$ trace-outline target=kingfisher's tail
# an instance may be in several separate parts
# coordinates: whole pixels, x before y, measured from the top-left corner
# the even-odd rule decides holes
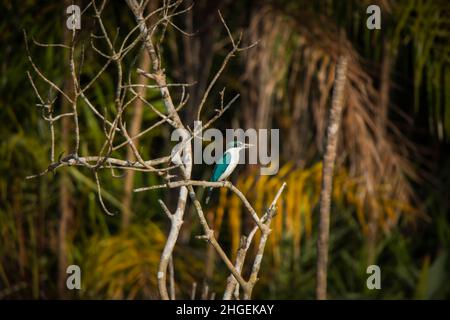
[[[209,201],[213,192],[213,188],[211,186],[207,191],[206,199],[205,200],[205,204],[208,204]]]

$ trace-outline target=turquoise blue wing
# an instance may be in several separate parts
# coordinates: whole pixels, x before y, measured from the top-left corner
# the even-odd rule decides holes
[[[231,160],[231,156],[229,153],[225,152],[221,158],[217,163],[215,166],[211,179],[211,181],[218,181],[219,177],[224,173],[229,164]]]

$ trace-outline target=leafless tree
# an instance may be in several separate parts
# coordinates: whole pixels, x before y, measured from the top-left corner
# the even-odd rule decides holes
[[[325,152],[323,159],[322,187],[320,197],[320,206],[319,227],[317,243],[317,264],[316,287],[316,298],[319,300],[325,300],[327,297],[327,277],[328,255],[329,239],[330,217],[331,195],[332,190],[333,174],[336,156],[341,118],[344,99],[344,91],[347,74],[347,57],[343,56],[339,58],[337,66],[331,107],[328,122]]]
[[[60,95],[71,106],[68,112],[55,115],[52,102],[44,101],[32,75],[28,72],[28,77],[39,101],[44,109],[44,118],[49,124],[51,132],[51,162],[45,171],[27,178],[35,178],[67,166],[79,166],[89,168],[92,172],[97,188],[98,199],[103,210],[110,215],[114,214],[107,208],[102,196],[102,186],[98,171],[108,169],[114,174],[114,170],[139,171],[158,175],[163,182],[158,185],[136,188],[135,193],[162,188],[179,190],[175,212],[171,212],[163,201],[159,200],[163,212],[169,218],[171,226],[161,256],[157,275],[159,292],[162,299],[175,299],[175,279],[172,255],[182,226],[189,196],[204,233],[197,237],[206,241],[211,245],[230,272],[223,297],[225,299],[238,298],[250,299],[257,280],[267,240],[269,236],[271,221],[276,212],[276,204],[287,184],[283,183],[266,212],[256,212],[243,193],[229,181],[213,182],[193,180],[191,176],[193,163],[192,140],[200,131],[210,126],[228,110],[238,97],[234,97],[227,103],[221,94],[220,104],[215,110],[215,114],[205,121],[203,126],[192,132],[190,124],[183,122],[178,111],[185,106],[189,97],[185,92],[190,84],[182,83],[168,83],[162,60],[160,46],[167,28],[173,28],[187,37],[191,36],[175,24],[172,18],[192,10],[192,6],[181,6],[182,0],[166,1],[158,8],[149,10],[148,1],[126,0],[126,5],[136,21],[136,26],[130,30],[121,43],[109,33],[102,18],[107,1],[93,1],[83,11],[92,10],[101,35],[91,34],[91,50],[106,60],[99,72],[86,83],[81,82],[82,65],[76,63],[75,55],[76,41],[76,30],[72,31],[70,44],[44,44],[34,41],[35,45],[46,47],[54,46],[67,50],[69,59],[71,87],[70,93],[46,76],[42,70],[35,64],[28,48],[27,36],[25,32],[26,46],[30,63],[37,77]],[[222,248],[207,220],[195,189],[198,187],[228,188],[240,198],[254,222],[254,227],[248,235],[242,238],[240,247],[234,264]],[[183,137],[180,150],[181,161],[176,161],[169,155],[155,159],[145,160],[141,155],[137,147],[137,139],[161,126],[166,126],[174,130],[180,130],[191,133]],[[96,155],[83,155],[80,149],[79,113],[87,110],[80,110],[80,100],[84,103],[103,125],[105,138],[102,146]],[[89,92],[109,66],[114,66],[116,75],[114,102],[116,112],[112,119],[89,99]],[[196,107],[196,120],[202,120],[203,112],[211,92],[230,60],[238,53],[251,47],[240,47],[242,33],[236,40],[219,12],[218,14],[229,37],[231,49],[224,59],[220,67],[205,89]],[[72,119],[74,142],[70,153],[55,160],[55,122],[62,119]],[[142,129],[137,126],[129,131],[123,118],[127,110],[141,104],[148,108],[158,116],[159,120],[149,127]],[[150,62],[149,70],[136,69],[138,83],[133,83],[130,76],[126,76],[124,58],[140,45],[144,46]],[[256,248],[256,256],[250,264],[252,270],[249,277],[246,281],[242,273],[247,253],[257,231],[262,233]],[[158,90],[166,109],[161,113],[145,96],[145,90]],[[113,158],[112,153],[122,148],[129,148],[126,159]],[[175,89],[182,91],[180,100],[175,102],[173,93]],[[101,40],[106,47],[108,52],[99,49],[98,44]],[[176,179],[178,173],[182,178]],[[191,296],[195,296],[195,288]]]

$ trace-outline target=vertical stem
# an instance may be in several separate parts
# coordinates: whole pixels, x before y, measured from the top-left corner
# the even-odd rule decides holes
[[[252,232],[252,234],[248,239],[245,235],[241,236],[239,249],[236,256],[235,268],[237,269],[239,273],[242,273],[242,269],[248,248],[252,239],[253,239],[254,232]],[[237,287],[237,282],[233,275],[230,275],[227,279],[227,285],[224,293],[223,300],[230,300],[232,295],[235,290],[236,285]]]
[[[136,0],[126,0],[128,6],[133,13],[136,21],[138,23],[143,43],[151,60],[151,69],[156,83],[160,88],[160,93],[168,114],[170,114],[177,128],[182,130],[186,130],[173,103],[166,81],[166,75],[164,69],[161,69],[161,64],[149,31],[145,23],[143,15],[143,9]],[[171,228],[164,248],[161,257],[157,275],[159,291],[162,299],[169,300],[169,295],[167,291],[166,281],[168,264],[178,238],[184,215],[188,193],[188,189],[185,186],[180,189],[176,210],[171,221]],[[191,143],[186,143],[183,150],[184,156],[184,169],[186,179],[190,179],[192,168],[192,148]]]
[[[126,229],[130,222],[132,211],[131,206],[132,200],[134,179],[135,171],[131,170],[126,173],[124,184],[124,193],[122,201],[123,205],[122,220],[122,228]],[[137,99],[134,105],[133,115],[129,132],[130,137],[133,137],[139,134],[141,128],[143,113],[143,102],[141,99]],[[143,70],[148,71],[150,67],[150,59],[148,53],[144,52],[141,59],[139,68]],[[135,158],[132,148],[129,146],[127,150],[127,160],[133,161]],[[138,83],[146,85],[148,83],[148,79],[144,76],[140,74]],[[145,97],[145,87],[138,87],[136,91],[141,96]],[[133,142],[137,150],[139,147],[139,142],[137,137]]]
[[[173,255],[172,255],[169,260],[169,280],[170,294],[170,298],[171,300],[175,300],[176,296],[175,295],[175,281],[174,270]]]
[[[331,197],[333,174],[338,138],[339,129],[341,120],[347,69],[347,59],[344,57],[340,57],[337,63],[336,74],[331,108],[328,122],[326,146],[323,163],[322,184],[322,188],[320,198],[320,206],[319,229],[317,244],[317,263],[316,286],[316,298],[324,301],[327,297],[327,274],[328,254],[329,234]]]
[[[58,230],[58,297],[64,299],[66,296],[66,270],[68,262],[67,259],[67,242],[68,224],[73,214],[71,183],[68,173],[65,171],[61,173],[61,177],[59,183],[59,208],[60,214]],[[61,142],[63,151],[70,152],[70,140],[69,140],[72,122],[69,117],[63,117],[61,120]],[[73,89],[73,85],[71,77],[67,77],[65,81],[63,91],[70,95]],[[71,42],[71,31],[65,28],[64,33],[64,43],[67,43]],[[69,111],[70,105],[66,99],[62,99],[62,113],[65,113]],[[66,8],[72,3],[70,0],[66,0],[64,4]],[[69,61],[70,57],[66,52],[64,59],[64,61]]]

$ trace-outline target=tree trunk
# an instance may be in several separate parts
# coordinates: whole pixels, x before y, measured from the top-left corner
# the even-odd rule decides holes
[[[125,174],[124,189],[124,193],[122,201],[123,206],[122,215],[122,229],[127,229],[130,223],[132,212],[132,202],[134,182],[135,171],[130,170]],[[129,132],[130,137],[134,137],[140,132],[141,128],[144,106],[141,99],[137,99],[134,104],[133,115]],[[148,53],[143,51],[139,68],[146,71],[150,71],[150,59]],[[127,159],[131,161],[135,161],[135,157],[131,147],[128,147],[127,152]],[[138,75],[138,83],[146,85],[148,83],[148,79],[142,75]],[[136,91],[140,95],[144,97],[146,88],[142,87],[138,87]],[[139,147],[139,139],[132,140],[138,149]]]
[[[73,207],[71,182],[68,174],[65,170],[61,172],[59,184],[59,206],[60,216],[58,230],[58,292],[59,298],[63,299],[66,298],[66,271],[68,263],[67,258],[67,240],[68,226],[73,214]],[[72,125],[72,118],[68,117],[63,117],[61,120],[61,141],[62,151],[66,153],[71,153],[70,136]],[[73,91],[73,85],[72,78],[68,75],[64,82],[63,91],[67,93],[70,96]],[[61,106],[62,113],[70,112],[71,107],[68,101],[61,96],[62,105]],[[71,42],[71,31],[65,27],[64,32],[64,43],[67,44]],[[68,65],[69,55],[66,49],[64,56],[64,60]],[[65,7],[71,5],[71,1],[67,0],[64,2]]]
[[[331,194],[332,188],[333,174],[336,155],[336,151],[338,142],[338,137],[344,98],[344,92],[346,79],[347,65],[347,58],[340,57],[337,64],[334,88],[331,108],[329,117],[326,142],[325,151],[323,162],[322,183],[322,188],[320,198],[320,205],[319,228],[317,244],[317,263],[316,286],[316,298],[324,301],[327,297],[327,274],[328,254],[330,215]]]

